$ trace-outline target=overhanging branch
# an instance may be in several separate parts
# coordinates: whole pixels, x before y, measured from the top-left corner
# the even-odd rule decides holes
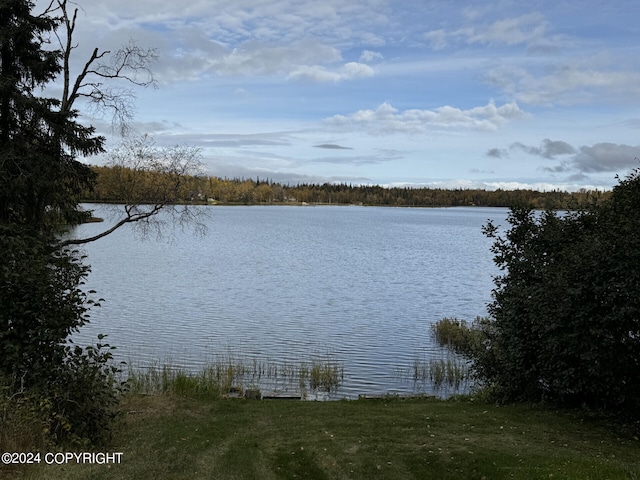
[[[125,210],[127,213],[127,217],[122,219],[110,228],[96,235],[90,237],[79,239],[68,239],[60,243],[60,247],[63,248],[72,245],[80,245],[93,242],[102,238],[112,233],[123,226],[127,224],[146,220],[154,216],[160,212],[165,205],[154,205],[149,211],[138,213],[131,213],[131,209],[127,208],[132,206],[126,206]]]

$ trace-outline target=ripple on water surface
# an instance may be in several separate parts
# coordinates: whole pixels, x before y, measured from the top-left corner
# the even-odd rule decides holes
[[[139,365],[167,362],[196,371],[226,353],[278,363],[310,362],[318,357],[338,362],[344,369],[344,378],[338,395],[353,397],[361,394],[410,393],[429,389],[428,385],[415,383],[403,373],[412,371],[417,358],[425,362],[445,355],[432,339],[430,325],[444,316],[455,316],[469,320],[485,313],[496,271],[489,248],[491,242],[481,234],[481,227],[490,218],[501,224],[507,213],[505,209],[460,208],[436,209],[363,208],[351,207],[206,207],[210,213],[209,232],[204,238],[177,231],[171,240],[140,240],[124,229],[85,247],[92,270],[87,286],[106,299],[102,307],[92,311],[92,322],[76,335],[76,341],[91,341],[99,333],[107,333],[119,357]],[[74,234],[80,237],[103,228],[103,224],[81,225]]]

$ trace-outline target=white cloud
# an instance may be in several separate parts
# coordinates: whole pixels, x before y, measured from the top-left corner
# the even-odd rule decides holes
[[[344,65],[343,76],[347,79],[351,79],[367,77],[374,75],[374,69],[367,65],[363,63],[354,62],[350,62]]]
[[[92,49],[95,45],[107,49],[116,49],[130,37],[137,39],[141,44],[159,47],[160,61],[155,71],[162,84],[201,78],[205,75],[235,76],[258,75],[280,75],[284,78],[309,78],[315,81],[340,81],[372,75],[371,68],[357,65],[382,59],[381,53],[365,50],[359,63],[344,64],[341,51],[352,46],[383,45],[386,39],[379,37],[378,27],[388,23],[386,1],[368,0],[328,0],[321,2],[286,0],[267,2],[252,0],[238,0],[233,2],[196,0],[187,4],[158,0],[141,0],[134,2],[122,0],[109,0],[88,6],[80,11],[75,37],[81,48]]]
[[[445,106],[430,110],[411,109],[400,112],[386,101],[374,110],[368,109],[358,111],[349,115],[336,115],[325,120],[326,126],[343,129],[347,128],[363,130],[373,134],[384,134],[407,133],[411,134],[424,133],[431,131],[454,130],[458,129],[469,130],[494,131],[509,121],[528,116],[515,102],[505,104],[499,107],[492,102],[484,106],[464,110],[450,106]]]
[[[367,50],[364,50],[361,55],[359,59],[360,63],[371,63],[376,61],[381,60],[384,58],[382,54],[381,53]]]
[[[217,74],[230,75],[267,75],[282,72],[287,72],[297,69],[299,65],[304,65],[314,61],[320,63],[331,63],[341,60],[341,53],[335,48],[312,41],[303,41],[298,43],[286,46],[266,45],[256,42],[249,42],[233,49],[230,53],[219,58],[210,60],[212,71]]]
[[[546,23],[540,14],[534,13],[513,18],[509,18],[498,20],[488,26],[473,28],[463,32],[463,36],[466,36],[467,43],[496,44],[516,45],[525,44],[529,44],[544,37],[545,33]]]
[[[502,90],[513,98],[526,104],[546,106],[577,104],[595,100],[599,101],[629,98],[640,99],[640,73],[633,71],[626,71],[604,70],[581,65],[572,65],[566,64],[555,68],[549,73],[537,76],[521,67],[507,66],[497,68],[488,74],[487,78],[489,82]]]
[[[366,65],[348,63],[341,66],[342,56],[339,50],[329,45],[319,43],[313,40],[305,40],[287,45],[269,45],[253,41],[244,43],[232,49],[222,47],[218,44],[210,48],[205,47],[188,51],[175,52],[172,58],[162,60],[157,73],[162,83],[169,83],[185,80],[194,80],[204,75],[228,77],[239,76],[282,76],[286,78],[308,78],[318,81],[333,81],[346,80],[371,75],[374,71]]]
[[[449,36],[445,29],[441,29],[430,31],[424,34],[424,37],[434,50],[442,50],[446,48],[449,44],[447,40]]]
[[[331,82],[336,83],[347,80],[353,80],[359,78],[365,78],[374,75],[374,70],[369,66],[362,63],[350,62],[336,70],[332,70],[320,65],[301,65],[293,69],[288,78],[296,80],[306,80],[316,82]]]
[[[505,45],[509,46],[534,44],[542,40],[545,36],[547,24],[543,16],[537,13],[533,13],[497,20],[490,24],[478,25],[468,25],[455,30],[437,29],[425,33],[424,37],[434,50],[441,50],[453,44],[461,43],[488,45]]]
[[[164,0],[108,0],[86,7],[86,19],[78,25],[82,28],[89,26],[89,30],[98,26],[100,32],[125,28],[150,29],[161,28],[165,34],[172,35],[184,29],[195,28],[223,43],[233,46],[243,42],[254,40],[269,43],[298,41],[304,38],[331,39],[337,43],[356,42],[368,37],[377,38],[372,29],[388,23],[386,2],[366,0],[326,0],[322,2],[287,0],[269,2],[258,0],[237,0],[230,2],[223,0],[196,0],[186,3]]]

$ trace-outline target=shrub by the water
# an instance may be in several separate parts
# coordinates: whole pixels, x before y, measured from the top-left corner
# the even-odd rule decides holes
[[[436,329],[438,339],[472,358],[475,374],[485,387],[503,400],[548,400],[565,405],[580,405],[637,415],[640,404],[640,235],[640,171],[634,171],[614,188],[609,200],[586,210],[559,215],[551,210],[538,215],[529,208],[513,208],[508,218],[509,228],[503,235],[491,221],[484,229],[485,235],[495,240],[492,249],[495,261],[504,273],[495,278],[493,301],[489,306],[490,317],[477,321],[470,327],[456,320],[444,319]]]
[[[432,327],[435,338],[440,345],[448,347],[457,353],[470,355],[481,347],[483,339],[479,326],[489,321],[487,318],[477,317],[472,323],[468,323],[467,321],[455,318],[444,318],[435,323]]]

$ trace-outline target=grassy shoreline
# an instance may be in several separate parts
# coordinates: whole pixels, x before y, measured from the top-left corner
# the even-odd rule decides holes
[[[380,396],[364,392],[347,395],[342,389],[345,383],[345,367],[339,360],[330,356],[317,356],[296,362],[275,360],[246,356],[222,355],[196,373],[171,364],[153,363],[145,366],[139,365],[133,368],[130,362],[121,379],[128,382],[128,391],[135,394],[173,393],[180,395],[202,394],[239,397],[245,396],[258,397],[293,397],[305,400],[328,400],[355,399],[361,396]],[[441,357],[431,358],[423,356],[415,357],[412,365],[394,372],[397,379],[414,385],[413,392],[407,395],[429,394],[440,398],[468,392],[471,384],[471,375],[467,361],[456,355],[449,354]]]
[[[111,445],[101,448],[102,452],[122,452],[122,463],[112,465],[30,465],[11,469],[15,478],[81,479],[204,478],[241,479],[368,479],[381,478],[490,479],[513,478],[617,479],[640,478],[640,443],[634,433],[580,416],[577,412],[559,411],[532,405],[499,406],[465,399],[444,401],[426,397],[326,402],[232,399],[206,395],[153,394],[125,396],[121,404],[122,414],[117,423]]]
[[[49,479],[242,479],[510,479],[640,479],[640,424],[625,426],[584,411],[555,409],[539,405],[496,405],[465,394],[444,400],[429,396],[392,396],[332,401],[304,401],[264,396],[255,382],[261,378],[283,377],[304,389],[331,389],[338,385],[343,375],[340,365],[331,359],[282,365],[228,357],[195,374],[167,365],[127,371],[127,391],[121,397],[110,443],[92,450],[102,454],[117,453],[121,462],[83,464],[73,460],[60,464],[0,465],[0,478]],[[416,361],[412,373],[415,378],[442,375],[449,382],[460,378],[455,363]],[[81,446],[70,446],[62,451],[79,454],[87,450]]]

